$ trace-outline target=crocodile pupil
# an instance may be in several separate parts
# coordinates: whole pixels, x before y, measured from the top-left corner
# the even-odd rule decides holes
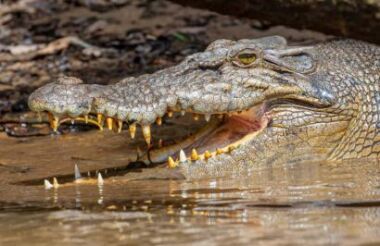
[[[256,60],[256,55],[254,54],[242,53],[244,54],[239,54],[238,57],[239,60],[242,64],[247,65],[248,65],[252,63]]]

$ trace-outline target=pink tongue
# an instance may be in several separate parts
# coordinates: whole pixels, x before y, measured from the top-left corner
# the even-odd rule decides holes
[[[207,150],[214,151],[218,148],[222,148],[242,138],[249,133],[259,130],[261,126],[260,118],[256,118],[254,112],[247,112],[244,114],[238,115],[234,115],[228,118],[222,126],[218,128],[211,134],[201,141],[195,143],[194,147],[201,153]]]

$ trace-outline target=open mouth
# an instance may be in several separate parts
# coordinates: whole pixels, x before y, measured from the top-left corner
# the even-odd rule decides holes
[[[244,111],[232,112],[221,114],[206,115],[182,112],[168,111],[163,118],[157,118],[156,122],[150,126],[142,126],[141,131],[146,143],[144,146],[138,146],[142,153],[139,156],[139,161],[143,161],[147,164],[154,163],[161,163],[167,161],[169,166],[173,168],[184,162],[193,162],[201,160],[206,161],[221,154],[229,153],[240,146],[245,144],[257,136],[262,130],[266,128],[270,119],[265,102],[264,103]],[[105,128],[119,133],[128,129],[131,138],[134,139],[139,128],[137,123],[126,122],[99,114],[96,115],[92,114],[75,117],[68,117],[60,118],[49,113],[50,126],[56,131],[60,124],[67,122],[75,123],[77,122],[91,124],[97,127],[101,130]],[[188,125],[198,124],[194,129],[185,129],[188,133],[179,139],[170,139],[164,142],[160,141],[153,141],[154,137],[152,133],[160,130],[160,126],[168,120],[174,124],[179,121],[186,121]],[[184,127],[182,124],[177,127]]]

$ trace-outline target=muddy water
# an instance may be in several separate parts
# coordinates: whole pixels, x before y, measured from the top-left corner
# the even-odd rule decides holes
[[[76,242],[94,245],[103,245],[110,243],[117,245],[149,244],[158,245],[189,245],[195,243],[202,245],[230,245],[243,244],[250,245],[254,242],[265,245],[303,245],[309,240],[314,240],[313,245],[332,244],[356,245],[363,243],[380,243],[380,164],[376,161],[362,161],[339,163],[312,163],[259,170],[247,178],[193,181],[177,180],[134,180],[121,176],[108,177],[103,185],[98,186],[94,179],[85,180],[80,183],[65,183],[57,189],[45,190],[42,185],[3,185],[0,189],[0,194],[9,194],[0,196],[0,245],[49,245],[53,242],[57,245],[71,245]]]

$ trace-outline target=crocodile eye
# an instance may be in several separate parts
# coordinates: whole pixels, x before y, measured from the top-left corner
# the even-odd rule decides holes
[[[255,62],[257,57],[256,58],[256,54],[252,53],[242,53],[237,55],[237,58],[240,63],[244,65],[249,65]]]

